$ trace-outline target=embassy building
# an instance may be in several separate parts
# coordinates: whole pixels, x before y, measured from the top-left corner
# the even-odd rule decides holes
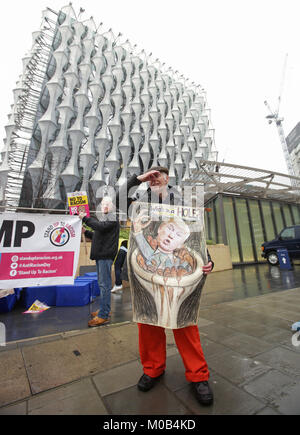
[[[128,41],[121,42],[121,35],[115,35],[112,30],[104,31],[101,24],[97,25],[92,17],[85,21],[79,21],[71,3],[57,12],[48,8],[43,12],[41,28],[33,34],[33,46],[23,60],[23,72],[14,91],[14,102],[6,130],[6,138],[0,153],[2,163],[0,167],[0,201],[11,207],[42,207],[48,209],[66,209],[66,193],[78,190],[88,192],[90,205],[95,205],[99,199],[98,190],[102,185],[119,186],[132,174],[144,172],[151,166],[169,166],[170,183],[179,185],[190,178],[192,170],[199,168],[199,161],[204,158],[215,160],[214,131],[211,127],[209,110],[204,89],[154,59]]]

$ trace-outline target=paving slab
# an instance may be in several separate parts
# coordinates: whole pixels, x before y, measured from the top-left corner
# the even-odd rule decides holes
[[[285,301],[289,303],[294,304],[296,306],[300,304],[300,294],[298,295],[294,294],[292,295],[287,295],[286,298],[284,298]],[[282,300],[281,298],[280,300]]]
[[[262,336],[261,338],[265,341],[269,343],[279,344],[283,344],[292,346],[292,344],[291,340],[292,334],[290,330],[286,329],[279,328],[273,327],[271,332],[269,332]]]
[[[282,415],[275,410],[275,409],[268,407],[266,407],[260,411],[255,414],[258,415]]]
[[[269,304],[263,303],[265,304],[257,304],[251,308],[251,309],[257,313],[260,313],[264,315],[265,316],[273,316],[277,317],[277,314],[281,311],[283,311],[282,305],[278,306],[270,306]]]
[[[22,350],[16,349],[12,350],[8,350],[7,352],[1,352],[0,355],[0,407],[9,404],[27,397],[31,395],[30,387],[27,376],[21,351]]]
[[[159,382],[155,387],[155,388],[147,392],[142,392],[138,390],[136,386],[135,386],[114,394],[106,396],[103,399],[106,406],[110,414],[117,415],[188,415],[192,413],[181,401],[164,386],[162,382]]]
[[[298,331],[297,333],[294,331],[289,331],[287,338],[280,343],[282,347],[287,348],[298,354],[300,354],[300,335]]]
[[[213,355],[207,359],[208,364],[211,369],[234,384],[239,385],[244,383],[270,370],[271,367],[260,362],[253,358],[246,357],[246,356],[231,350],[227,350],[229,351],[224,352],[221,357],[218,355]]]
[[[57,334],[49,335],[41,337],[37,337],[23,340],[22,341],[21,343],[17,343],[17,347],[19,348],[23,348],[27,346],[31,346],[39,344],[48,342],[61,340],[63,339],[63,335],[64,333],[60,334]]]
[[[211,340],[204,336],[204,337],[200,335],[200,338],[203,351],[205,358],[207,358],[213,355],[218,355],[221,357],[223,353],[227,351],[227,348],[221,344],[215,342]]]
[[[128,325],[124,325],[116,327],[109,328],[108,332],[111,338],[134,354],[135,356],[139,356],[138,335],[138,327],[134,322]]]
[[[293,350],[291,350],[286,347],[282,346],[278,346],[266,352],[261,354],[256,357],[257,360],[268,365],[292,377],[300,378],[300,353]]]
[[[229,315],[232,320],[233,313],[231,312],[230,314],[230,309],[226,311],[224,310],[217,309],[213,306],[208,308],[204,308],[200,310],[200,314],[201,318],[215,322],[223,322],[224,319],[228,318]]]
[[[226,325],[227,327],[233,329],[234,331],[244,333],[244,334],[252,336],[252,337],[261,338],[267,334],[270,334],[274,332],[274,331],[273,327],[256,323],[254,323],[246,319],[232,319],[228,321],[227,320]]]
[[[299,314],[298,306],[299,302],[287,302],[286,299],[278,299],[275,301],[269,301],[268,299],[267,307],[268,305],[268,309],[273,309],[279,311],[285,310],[290,311],[294,311]],[[262,307],[266,304],[266,300],[260,301],[258,300],[254,308],[256,308],[256,311]]]
[[[81,355],[79,357],[84,357],[86,364],[86,375],[94,374],[94,373],[109,369],[115,366],[121,365],[130,361],[136,360],[136,356],[124,343],[120,343],[111,336],[110,332],[110,328],[106,328],[98,327],[94,333],[90,335],[88,341],[84,335],[73,337],[67,340],[73,347],[79,351]]]
[[[228,347],[246,356],[251,357],[261,353],[274,347],[274,344],[265,342],[265,341],[256,338],[246,334],[238,333],[240,332],[236,332],[228,337],[225,336],[222,342],[224,346]]]
[[[209,339],[215,342],[222,344],[223,340],[225,336],[228,337],[235,334],[236,331],[232,329],[226,327],[221,323],[217,322],[219,323],[214,323],[208,326],[201,327],[199,328],[200,334],[200,339],[204,333],[208,339]]]
[[[40,394],[28,400],[28,415],[95,415],[107,415],[107,411],[102,400],[93,385],[90,379],[83,379],[83,380],[46,392]]]
[[[18,348],[18,344],[15,342],[9,342],[8,344],[7,342],[5,346],[2,346],[1,344],[0,349],[0,353],[3,352],[5,352],[16,349]]]
[[[295,381],[287,375],[282,373],[277,370],[272,369],[266,373],[262,374],[255,379],[247,383],[243,386],[244,390],[256,397],[260,399],[268,404],[272,404],[276,399],[280,398],[284,390],[291,387],[295,385]]]
[[[23,401],[14,405],[11,405],[3,407],[0,408],[0,415],[27,415],[27,401]]]
[[[222,274],[218,273],[215,273],[208,275],[206,281],[204,289],[204,294],[208,293],[209,294],[213,292],[219,292],[222,288],[223,290],[228,289],[233,289],[234,285],[233,279],[232,272],[231,270],[227,271],[223,271]]]
[[[218,303],[220,303],[229,302],[235,299],[235,292],[234,288],[229,290],[225,290],[217,292],[214,293],[214,292],[203,294],[201,298],[201,307],[214,305]]]
[[[214,394],[214,401],[213,405],[205,407],[198,403],[194,396],[191,385],[189,385],[182,389],[175,392],[176,396],[195,414],[200,415],[249,415],[257,413],[265,407],[265,404],[234,385],[228,381],[213,372],[209,381],[209,382]]]
[[[175,355],[179,354],[179,352],[176,346],[174,345],[175,346],[171,346],[167,347],[166,354],[167,358]]]
[[[291,324],[296,322],[299,321],[299,310],[298,312],[292,311],[278,311],[280,312],[276,312],[276,317],[289,321]]]
[[[241,309],[248,309],[258,304],[258,300],[259,300],[264,297],[262,296],[258,297],[242,299],[232,301],[227,303],[228,306],[230,306]],[[263,301],[262,303],[264,303]]]
[[[181,356],[178,354],[171,357],[167,358],[166,366],[166,370],[164,375],[162,379],[162,383],[171,391],[175,391],[182,388],[188,384],[188,382],[185,377],[185,368]]]
[[[28,340],[10,342],[6,347],[0,348],[0,415],[51,414],[175,415],[238,414],[253,415],[300,414],[300,348],[292,344],[291,320],[298,311],[300,300],[300,288],[281,291],[283,282],[276,282],[268,274],[269,267],[262,267],[265,278],[259,268],[249,268],[217,274],[208,277],[201,302],[199,326],[201,342],[211,375],[210,382],[216,399],[213,407],[202,407],[195,398],[191,386],[185,379],[185,370],[171,331],[166,329],[167,355],[167,365],[165,374],[154,389],[147,393],[140,392],[135,385],[142,373],[139,357],[137,324],[125,321],[129,312],[129,301],[122,297],[114,297],[112,322],[100,328],[86,329],[86,323],[91,306],[76,310],[66,308],[49,311],[48,316],[39,316],[36,321],[31,317],[17,316],[11,319],[11,324],[25,330],[24,335]],[[17,329],[10,331],[10,338],[17,336]],[[79,312],[83,315],[77,320],[72,314]],[[41,329],[37,328],[41,321],[46,323]],[[118,325],[113,322],[118,318],[123,323]],[[51,320],[51,329],[47,328],[47,322]],[[47,331],[53,335],[42,336]]]
[[[278,344],[285,341],[290,338],[291,334],[290,329],[290,322],[284,322],[282,325],[282,319],[275,319],[274,318],[263,319],[263,322],[252,322],[249,318],[241,320],[239,319],[234,319],[225,322],[227,327],[237,332],[240,332],[253,337],[259,338],[266,342],[271,343]],[[278,326],[274,326],[275,323]]]
[[[137,360],[109,370],[98,374],[93,377],[93,381],[97,388],[99,392],[103,397],[107,395],[112,394],[136,385],[139,379],[143,372],[141,363]]]
[[[287,319],[280,318],[275,315],[265,314],[260,312],[256,312],[255,310],[255,306],[248,311],[243,313],[243,319],[251,322],[254,324],[259,324],[262,326],[289,328],[290,326],[290,321],[286,320]]]
[[[41,392],[76,380],[82,376],[83,366],[82,361],[73,353],[76,348],[66,340],[64,341],[56,341],[23,348],[22,350],[31,387],[32,393],[36,394]]]
[[[23,354],[30,383],[33,394],[41,392],[93,374],[123,363],[136,359],[135,355],[115,341],[112,338],[104,328],[101,332],[85,335],[74,336],[61,341],[50,342],[30,347],[23,348]]]
[[[272,406],[280,413],[286,415],[300,415],[300,382],[291,387],[287,387],[282,390],[280,397],[276,397],[272,402]]]
[[[214,323],[213,321],[208,320],[201,317],[200,317],[198,321],[198,325],[199,329],[206,326],[211,325],[215,324]]]
[[[247,308],[236,307],[234,304],[230,303],[222,303],[220,304],[216,304],[212,306],[205,308],[202,309],[205,310],[210,310],[220,314],[220,316],[231,314],[231,316],[236,317],[243,317],[244,312],[247,311]]]
[[[174,337],[173,331],[169,329],[165,329],[166,339],[166,343],[167,349],[173,347],[171,346],[176,346],[175,340]]]

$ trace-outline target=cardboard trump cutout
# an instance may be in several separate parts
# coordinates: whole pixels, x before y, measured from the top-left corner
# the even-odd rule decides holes
[[[201,292],[206,278],[202,271],[202,266],[207,263],[207,254],[204,230],[204,208],[197,208],[159,204],[135,203],[134,207],[128,255],[128,269],[133,305],[133,320],[140,323],[144,323],[171,329],[175,329],[197,324],[199,313]]]

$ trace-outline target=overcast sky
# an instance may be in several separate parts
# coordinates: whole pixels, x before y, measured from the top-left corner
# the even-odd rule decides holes
[[[111,27],[116,35],[120,32],[134,44],[170,66],[206,89],[208,104],[211,109],[212,126],[215,130],[216,147],[221,161],[287,173],[281,145],[275,124],[269,125],[265,117],[269,114],[263,102],[266,98],[274,110],[277,105],[285,57],[288,53],[280,113],[284,117],[283,127],[287,135],[300,120],[300,69],[299,26],[300,0],[204,0],[126,0],[80,0],[71,2],[77,14],[82,6],[86,11],[80,18],[87,19],[92,15],[97,24],[103,22],[105,31]],[[13,99],[12,91],[22,70],[22,58],[31,47],[31,33],[39,28],[43,10],[48,6],[57,11],[69,3],[57,0],[9,0],[2,5],[0,30],[1,38],[1,102],[0,107],[1,137],[5,137],[4,129]]]

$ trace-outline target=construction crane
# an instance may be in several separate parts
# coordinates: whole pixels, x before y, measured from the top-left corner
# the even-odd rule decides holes
[[[295,172],[292,164],[286,141],[285,135],[282,124],[283,118],[279,116],[279,111],[282,97],[283,87],[284,85],[288,54],[286,54],[283,68],[281,81],[277,107],[276,111],[272,111],[267,101],[264,101],[264,103],[268,109],[270,113],[266,118],[269,124],[275,123],[277,128],[284,155],[286,162],[289,175],[295,176]],[[295,186],[295,180],[292,180],[292,185]]]

